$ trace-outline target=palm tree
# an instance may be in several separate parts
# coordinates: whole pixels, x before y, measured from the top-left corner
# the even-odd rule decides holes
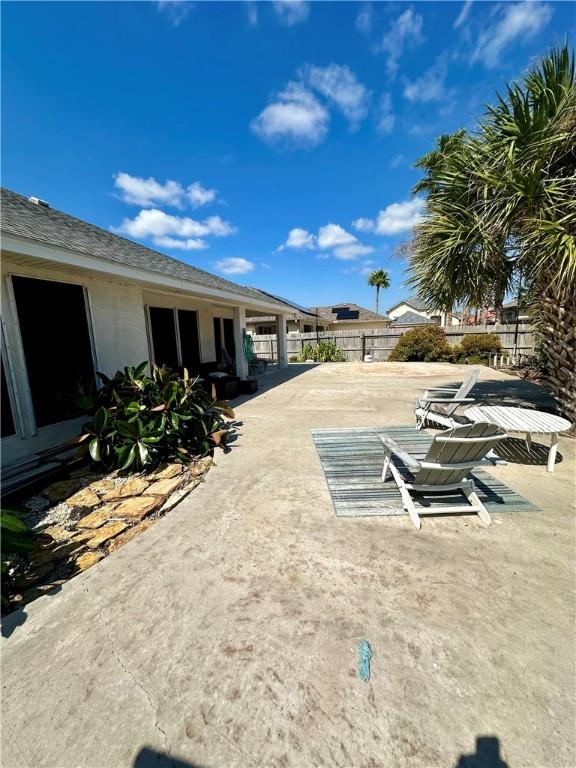
[[[532,317],[539,330],[545,374],[561,410],[573,422],[576,418],[576,296],[576,82],[573,56],[566,46],[552,52],[519,82],[508,85],[505,93],[487,112],[473,136],[463,131],[439,138],[436,149],[416,163],[426,172],[414,191],[426,193],[427,211],[410,245],[411,282],[420,297],[430,306],[446,308],[456,303],[480,306],[490,304],[500,307],[505,294],[515,292],[522,283],[524,295],[532,298]]]
[[[390,279],[388,273],[383,269],[378,269],[371,273],[368,278],[368,284],[372,287],[376,287],[376,313],[379,314],[379,295],[380,289],[388,289],[390,286]]]

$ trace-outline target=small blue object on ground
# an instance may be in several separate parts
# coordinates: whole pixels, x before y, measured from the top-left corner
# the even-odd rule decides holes
[[[371,647],[367,640],[363,640],[359,647],[359,676],[362,680],[367,681],[370,679],[370,662],[373,655]]]

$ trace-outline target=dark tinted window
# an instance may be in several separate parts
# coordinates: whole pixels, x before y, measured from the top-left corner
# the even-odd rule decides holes
[[[178,320],[182,360],[182,364],[189,372],[193,372],[200,363],[200,353],[197,314],[193,311],[178,310]]]
[[[78,395],[94,387],[94,372],[90,337],[83,288],[78,285],[14,276],[12,280],[27,371],[37,426],[41,427],[78,416],[81,412],[76,403]]]
[[[154,361],[158,366],[165,366],[175,369],[179,366],[174,313],[173,309],[154,307],[149,309]]]

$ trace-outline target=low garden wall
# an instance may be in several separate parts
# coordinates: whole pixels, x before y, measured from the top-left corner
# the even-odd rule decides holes
[[[306,343],[315,346],[318,341],[327,340],[332,341],[343,351],[348,362],[361,362],[366,354],[371,354],[374,361],[386,361],[402,335],[418,326],[407,326],[402,328],[371,329],[331,331],[306,333],[290,333],[287,337],[287,350],[288,358],[300,355]],[[448,343],[454,347],[460,344],[466,335],[488,333],[497,335],[500,339],[504,358],[514,356],[519,360],[531,358],[535,352],[535,334],[532,326],[524,324],[499,324],[486,326],[452,326],[444,329]],[[276,335],[253,335],[254,351],[258,357],[271,361],[277,361],[277,346]]]

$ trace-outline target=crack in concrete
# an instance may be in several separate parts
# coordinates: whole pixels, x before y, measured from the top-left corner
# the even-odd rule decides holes
[[[123,662],[118,645],[110,630],[109,623],[104,614],[103,608],[99,608],[98,612],[98,616],[104,627],[105,634],[108,639],[116,660],[119,666],[131,679],[136,686],[143,692],[154,715],[155,719],[154,726],[163,736],[165,750],[171,766],[175,767],[168,741],[168,736],[165,730],[160,726],[157,712],[150,695],[132,670]],[[87,587],[85,591],[89,594]]]

